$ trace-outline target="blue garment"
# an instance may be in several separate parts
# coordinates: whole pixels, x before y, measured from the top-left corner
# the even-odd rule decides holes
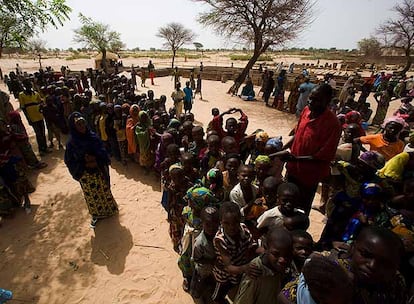
[[[310,82],[309,83],[305,82],[299,86],[299,90],[300,94],[296,108],[296,115],[299,116],[308,103],[308,99],[311,92],[316,85]]]
[[[184,102],[191,103],[192,101],[193,92],[191,88],[189,87],[185,87],[183,90],[184,94],[185,92]]]
[[[108,167],[110,163],[110,159],[107,151],[105,148],[103,143],[99,137],[87,127],[86,133],[82,134],[77,131],[75,125],[75,119],[81,118],[83,116],[78,112],[74,112],[69,117],[69,122],[70,136],[66,146],[66,149],[64,159],[65,163],[74,179],[79,180],[86,170],[85,161],[85,155],[87,154],[95,156],[98,167],[96,170],[101,170],[105,178],[109,181],[109,174]]]

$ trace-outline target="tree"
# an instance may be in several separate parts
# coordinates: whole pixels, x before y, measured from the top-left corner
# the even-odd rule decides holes
[[[172,50],[173,54],[172,61],[172,68],[174,68],[174,63],[177,50],[185,44],[191,43],[195,37],[195,35],[190,29],[186,29],[182,24],[173,22],[174,23],[170,23],[163,27],[160,27],[158,31],[157,37],[164,39],[165,41],[163,44],[164,47]]]
[[[396,19],[390,19],[386,21],[378,27],[377,33],[382,36],[386,45],[394,48],[403,50],[405,54],[406,58],[406,64],[404,68],[400,73],[405,74],[410,68],[412,63],[411,52],[414,45],[414,0],[403,0],[401,4],[397,4],[392,8],[397,14]]]
[[[2,54],[3,49],[7,47],[24,47],[29,39],[41,31],[43,31],[50,25],[56,28],[62,25],[64,21],[69,19],[69,13],[71,12],[71,8],[67,6],[65,0],[0,0],[0,59]]]
[[[373,58],[381,56],[381,45],[379,41],[374,37],[370,37],[372,38],[365,38],[359,41],[358,44],[359,49],[361,53],[363,53],[365,57],[369,58]]]
[[[104,70],[107,71],[106,57],[107,51],[114,51],[120,48],[123,44],[120,38],[120,33],[111,30],[109,25],[94,21],[92,19],[85,16],[80,13],[79,16],[82,26],[74,31],[75,32],[74,41],[78,43],[82,43],[87,48],[94,49],[102,53],[102,65]]]
[[[240,86],[259,57],[262,54],[271,46],[280,46],[289,41],[297,37],[298,33],[306,27],[312,20],[312,8],[315,0],[247,0],[243,1],[235,0],[193,0],[195,1],[205,3],[210,6],[210,10],[200,14],[199,21],[203,25],[211,27],[219,34],[223,35],[230,39],[247,44],[253,44],[253,54],[240,75],[236,79],[229,92],[237,92]]]

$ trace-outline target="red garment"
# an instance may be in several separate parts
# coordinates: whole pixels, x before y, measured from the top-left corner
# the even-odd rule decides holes
[[[336,116],[328,109],[321,115],[314,119],[309,118],[311,111],[307,105],[302,113],[297,126],[293,143],[291,149],[291,154],[295,156],[312,156],[315,160],[303,160],[288,162],[287,167],[288,174],[307,186],[315,185],[330,174],[330,162],[334,159],[336,151],[341,134],[341,126]]]
[[[239,118],[238,128],[234,136],[233,136],[238,144],[240,144],[241,140],[245,137],[245,132],[247,128],[248,124],[248,119],[247,115],[242,112],[241,115],[240,120]],[[220,138],[221,139],[227,136],[228,136],[228,132],[225,131],[222,126],[223,122],[223,117],[220,115],[216,116],[215,116],[211,122],[211,126],[213,130],[215,130]]]

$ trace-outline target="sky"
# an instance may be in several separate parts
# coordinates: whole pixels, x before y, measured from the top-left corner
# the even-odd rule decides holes
[[[63,27],[57,29],[51,28],[38,37],[45,40],[47,48],[58,48],[62,49],[83,47],[73,41],[73,30],[80,27],[78,16],[80,12],[96,21],[109,24],[112,29],[121,33],[121,38],[128,48],[138,47],[141,49],[162,48],[162,40],[156,36],[159,27],[171,22],[180,22],[186,27],[193,30],[197,35],[196,41],[202,43],[205,48],[227,48],[240,47],[218,35],[212,29],[204,27],[197,22],[198,14],[208,9],[207,5],[189,0],[67,0],[67,4],[72,8],[69,21],[65,22]],[[298,38],[289,43],[289,47],[353,49],[357,47],[357,41],[375,34],[375,29],[380,23],[389,18],[395,16],[391,8],[399,1],[393,0],[316,0],[314,11],[314,22],[308,26]]]

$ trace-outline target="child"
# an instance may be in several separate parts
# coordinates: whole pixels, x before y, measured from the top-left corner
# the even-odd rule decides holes
[[[407,299],[406,286],[404,280],[398,270],[402,255],[404,251],[402,243],[398,236],[388,229],[376,227],[366,227],[361,231],[352,247],[351,253],[349,259],[340,259],[339,261],[342,266],[350,272],[350,276],[353,278],[352,303],[386,303],[405,304]]]
[[[127,115],[123,113],[121,105],[115,105],[114,108],[114,128],[116,131],[116,135],[119,147],[122,164],[125,165],[127,164],[127,160],[128,146],[126,136],[126,127]]]
[[[191,133],[193,141],[189,144],[188,152],[192,154],[194,157],[194,165],[196,165],[196,167],[199,167],[200,156],[200,152],[207,147],[207,143],[204,139],[204,131],[202,127],[198,126],[194,126],[192,129]]]
[[[186,86],[183,90],[184,94],[185,94],[184,99],[184,109],[185,113],[189,112],[190,113],[192,108],[193,100],[193,92],[190,86],[190,82],[188,81],[186,82]]]
[[[202,225],[201,213],[205,207],[213,207],[217,205],[217,202],[211,191],[204,187],[200,187],[199,185],[196,185],[187,190],[184,199],[187,204],[182,211],[182,215],[185,220],[185,225],[183,235],[181,241],[181,247],[180,256],[178,260],[178,265],[184,277],[183,286],[184,291],[188,292],[189,290],[194,270],[194,266],[191,260],[191,256],[193,251],[193,245],[196,237],[201,233]]]
[[[220,149],[220,140],[219,136],[215,135],[212,135],[207,138],[207,146],[208,146],[202,157],[201,162],[201,172],[204,176],[208,171],[208,170],[214,167],[215,167],[216,163],[223,158],[223,154],[221,150]]]
[[[219,116],[220,114],[220,112],[218,108],[212,108],[211,113],[212,117],[213,115],[213,120],[208,123],[207,131],[213,130],[213,122],[214,118]]]
[[[300,196],[299,188],[295,184],[291,183],[282,183],[277,189],[277,195],[278,205],[268,210],[261,215],[257,220],[257,228],[264,232],[271,230],[278,227],[282,227],[284,224],[284,217],[293,217],[299,214],[303,214],[303,211],[294,207],[298,205],[298,201]]]
[[[246,165],[241,165],[238,170],[238,179],[239,183],[231,190],[229,197],[232,202],[237,204],[241,211],[242,215],[245,215],[244,211],[245,207],[249,206],[255,201],[258,191],[258,187],[252,184],[254,177],[254,172],[253,167]]]
[[[271,154],[276,153],[282,150],[283,146],[282,137],[280,136],[278,137],[270,138],[266,143],[264,151],[266,156],[267,155],[270,157]],[[274,177],[278,179],[279,183],[280,184],[283,180],[282,173],[284,164],[280,158],[278,157],[273,157],[275,158],[271,158],[271,167],[269,170],[269,174]]]
[[[168,221],[170,225],[169,229],[169,233],[173,244],[173,250],[180,254],[182,247],[181,240],[183,235],[185,223],[182,214],[183,209],[185,205],[183,198],[187,191],[192,185],[189,181],[185,179],[184,171],[181,165],[177,164],[174,164],[169,167],[169,176],[171,181],[168,186]]]
[[[251,264],[255,265],[261,272],[260,276],[252,278],[246,274],[243,275],[236,297],[233,303],[236,304],[265,304],[274,302],[282,287],[282,281],[285,271],[291,262],[292,260],[292,239],[288,231],[282,228],[278,228],[269,232],[266,237],[265,248],[265,252],[251,261]]]
[[[264,180],[268,177],[269,177],[269,171],[271,167],[271,161],[268,155],[259,155],[255,158],[254,165],[256,174],[256,178],[254,182],[255,184],[259,189],[259,193],[263,192],[262,191],[262,185]]]
[[[216,263],[213,269],[216,285],[212,298],[217,303],[228,303],[225,299],[228,292],[240,283],[241,275],[249,269],[248,263],[251,257],[251,250],[255,248],[250,232],[245,225],[241,223],[241,215],[239,206],[231,202],[224,202],[220,209],[220,227],[213,241],[217,257]]]
[[[45,119],[48,131],[48,138],[50,143],[49,148],[53,148],[53,135],[56,139],[58,141],[58,145],[59,149],[63,149],[63,145],[61,143],[61,129],[62,121],[64,124],[64,116],[60,115],[57,106],[55,105],[53,96],[48,96],[46,99],[46,105],[42,107],[43,115]]]
[[[303,269],[303,273],[294,280],[286,285],[279,294],[275,303],[286,304],[318,303],[331,304],[366,303],[387,303],[385,302],[367,302],[361,301],[351,302],[352,291],[353,285],[351,279],[346,271],[335,261],[320,255],[313,255],[309,261],[305,265]]]
[[[224,199],[223,177],[223,175],[221,171],[220,170],[216,168],[211,168],[207,173],[204,179],[203,179],[205,187],[206,187],[211,191],[213,195],[217,200],[218,202],[222,202]]]
[[[201,216],[203,229],[200,234],[195,240],[192,258],[194,262],[195,269],[191,283],[190,292],[196,304],[205,304],[210,303],[212,294],[213,294],[215,283],[213,273],[213,267],[216,260],[216,255],[213,243],[214,236],[215,236],[219,227],[219,213],[217,209],[213,207],[207,207],[202,210]]]
[[[311,235],[307,232],[303,230],[294,230],[290,232],[292,237],[293,243],[293,260],[296,270],[300,273],[305,262],[313,252],[313,239]]]
[[[200,100],[203,100],[202,93],[201,88],[202,90],[202,83],[201,74],[198,74],[197,77],[196,85],[196,89],[194,93],[194,99],[198,92],[200,95]]]
[[[200,178],[198,170],[193,166],[194,162],[193,157],[193,155],[187,152],[181,155],[181,163],[183,167],[185,176],[189,180],[193,183],[196,183]]]
[[[225,170],[223,173],[223,184],[224,190],[225,200],[228,200],[231,191],[238,183],[238,179],[237,175],[238,169],[240,165],[240,160],[238,155],[236,154],[228,154],[227,157],[226,155],[227,159],[225,162]]]

